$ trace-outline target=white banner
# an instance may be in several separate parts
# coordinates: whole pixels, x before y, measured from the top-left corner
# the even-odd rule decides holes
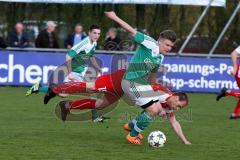
[[[11,2],[17,2],[36,3],[80,3],[84,4],[89,3],[103,3],[124,4],[160,4],[179,5],[193,5],[204,6],[208,5],[211,0],[0,0],[0,1]],[[212,6],[220,6],[224,7],[226,3],[226,0],[214,0],[211,5]]]

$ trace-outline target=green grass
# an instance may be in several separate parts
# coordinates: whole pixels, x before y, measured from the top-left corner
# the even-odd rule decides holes
[[[184,145],[176,136],[168,122],[159,118],[147,129],[143,132],[144,138],[142,146],[136,146],[128,144],[124,139],[126,132],[121,128],[128,118],[126,115],[134,115],[141,110],[134,107],[130,107],[121,101],[120,105],[110,114],[111,120],[103,124],[88,122],[69,122],[63,123],[55,116],[54,111],[55,105],[59,99],[59,97],[45,106],[42,103],[43,96],[39,94],[27,98],[23,96],[27,88],[0,87],[0,96],[1,102],[0,113],[0,159],[79,159],[83,160],[88,159],[118,160],[127,159],[152,159],[170,160],[174,159],[181,160],[214,160],[240,158],[239,150],[240,142],[240,127],[239,129],[240,120],[229,120],[228,118],[236,103],[236,99],[228,97],[217,103],[213,94],[189,94],[190,104],[188,108],[176,112],[176,116],[180,121],[186,136],[192,143],[191,147]],[[150,148],[147,144],[147,135],[154,130],[161,130],[167,135],[167,142],[164,148]]]

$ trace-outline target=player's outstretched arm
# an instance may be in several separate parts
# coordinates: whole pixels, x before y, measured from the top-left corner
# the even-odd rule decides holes
[[[169,120],[175,132],[182,141],[184,144],[188,145],[192,144],[185,138],[187,137],[185,137],[180,124],[175,118],[175,116],[171,116],[173,117],[169,117]]]
[[[72,65],[71,67],[72,57],[70,57],[67,53],[66,58],[67,67],[69,74],[72,70]]]
[[[100,66],[98,64],[95,57],[91,57],[90,60],[94,67],[100,75],[101,73],[102,75],[102,70]]]
[[[234,76],[235,76],[237,69],[237,61],[238,53],[236,50],[231,53],[231,57],[234,69],[231,74]]]
[[[105,15],[109,18],[113,20],[123,27],[124,29],[131,33],[131,35],[135,37],[137,31],[131,26],[116,15],[115,12],[111,11],[109,12],[105,12]]]

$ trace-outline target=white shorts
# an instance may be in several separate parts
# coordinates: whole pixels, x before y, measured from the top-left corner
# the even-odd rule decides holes
[[[65,77],[64,82],[73,82],[71,81],[76,82],[85,82],[84,75],[86,74],[84,72],[80,73],[75,72],[71,72]],[[71,77],[74,79],[69,79]]]
[[[146,85],[141,84],[131,81],[126,80],[122,80],[122,81],[121,85],[124,92],[124,96],[123,97],[126,102],[131,105],[143,106],[152,101],[158,101],[159,99],[160,93],[153,90],[152,86],[148,84]]]

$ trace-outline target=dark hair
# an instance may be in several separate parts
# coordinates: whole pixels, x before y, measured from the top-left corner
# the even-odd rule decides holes
[[[93,29],[97,29],[101,30],[99,26],[95,24],[94,24],[90,26],[89,30],[92,31]]]
[[[179,101],[186,101],[186,105],[188,105],[188,97],[186,93],[182,92],[175,92],[174,91],[173,96],[178,96],[179,97]]]
[[[170,30],[165,30],[161,32],[159,38],[159,39],[163,38],[161,39],[167,39],[174,43],[176,41],[177,37],[176,33],[174,31]]]

